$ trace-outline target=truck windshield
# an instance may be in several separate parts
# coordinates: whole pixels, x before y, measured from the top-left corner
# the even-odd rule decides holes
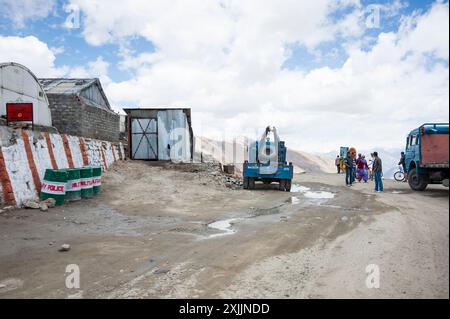
[[[412,136],[411,136],[410,140],[410,144],[411,146],[416,145],[417,145],[417,137],[418,136],[414,135]]]

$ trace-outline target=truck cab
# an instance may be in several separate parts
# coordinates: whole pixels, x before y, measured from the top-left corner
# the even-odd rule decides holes
[[[425,190],[428,184],[443,184],[448,187],[449,173],[449,123],[426,123],[411,131],[406,139],[405,158],[409,184],[412,189],[417,191],[421,191]]]

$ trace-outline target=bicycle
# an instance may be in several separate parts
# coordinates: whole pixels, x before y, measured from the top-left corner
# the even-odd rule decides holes
[[[394,174],[394,179],[397,181],[404,181],[406,177],[405,173],[402,166],[400,164],[399,167],[399,171],[396,171]]]

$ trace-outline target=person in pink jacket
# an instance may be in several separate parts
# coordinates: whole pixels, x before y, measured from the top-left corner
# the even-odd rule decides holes
[[[368,170],[369,168],[366,160],[364,155],[358,160],[357,167],[357,178],[360,183],[362,179],[365,183],[367,183],[368,179]]]

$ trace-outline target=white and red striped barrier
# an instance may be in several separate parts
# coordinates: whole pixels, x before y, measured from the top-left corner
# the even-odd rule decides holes
[[[124,149],[122,144],[62,134],[49,133],[9,128],[5,126],[0,126],[0,203],[4,205],[12,205],[19,206],[28,199],[36,197],[41,189],[46,168],[58,169],[80,167],[87,165],[102,167],[103,171],[107,170],[115,161],[123,160]]]

